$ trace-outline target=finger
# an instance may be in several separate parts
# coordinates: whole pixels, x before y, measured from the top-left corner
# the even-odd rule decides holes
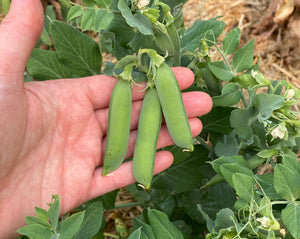
[[[116,78],[103,75],[93,76],[83,78],[73,79],[65,79],[61,80],[65,86],[58,89],[63,91],[66,89],[71,92],[76,92],[76,94],[83,93],[83,97],[88,97],[95,109],[100,109],[108,107],[112,91],[114,87],[118,80]],[[183,67],[176,67],[172,68],[177,79],[181,90],[185,89],[192,85],[194,81],[194,77],[193,73],[190,69]],[[144,88],[145,90],[146,83],[140,83],[138,84],[133,84],[132,95],[133,101],[142,100],[145,94]],[[51,84],[56,84],[58,80],[54,81],[48,81],[44,83]]]
[[[206,114],[211,110],[212,106],[212,101],[211,97],[207,94],[203,92],[195,91],[191,92],[186,92],[182,94],[183,100],[186,110],[189,119],[190,118],[197,117]],[[138,125],[138,121],[141,107],[142,103],[142,100],[137,101],[133,102],[132,106],[131,123],[131,130],[136,129]],[[108,120],[108,108],[104,108],[106,109],[99,110],[95,112],[97,118],[101,128],[103,132],[107,132]]]
[[[43,11],[40,0],[13,0],[10,7],[10,10],[7,16],[2,22],[0,29],[0,50],[1,54],[0,61],[0,83],[4,85],[10,83],[14,84],[16,81],[23,82],[23,73],[28,59],[41,33],[43,25]]]
[[[90,186],[89,191],[88,200],[92,199],[98,196],[109,192],[126,186],[135,182],[135,180],[132,171],[132,163],[130,160],[129,162],[123,163],[118,169],[111,173],[105,176],[102,176],[102,167],[95,170]],[[171,166],[173,162],[173,157],[171,153],[167,151],[161,151],[156,153],[156,158],[154,168],[154,174],[157,174]]]

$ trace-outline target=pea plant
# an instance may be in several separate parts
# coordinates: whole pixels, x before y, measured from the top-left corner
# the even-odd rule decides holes
[[[116,169],[123,161],[127,150],[131,107],[131,85],[146,82],[146,93],[139,118],[138,137],[133,158],[133,172],[137,182],[125,188],[134,197],[135,202],[115,205],[117,190],[92,200],[59,218],[60,197],[54,194],[48,210],[36,208],[37,217],[25,217],[27,225],[17,230],[25,238],[122,238],[136,239],[199,238],[216,239],[239,238],[300,238],[300,163],[297,157],[300,147],[300,128],[299,113],[292,110],[299,101],[300,91],[288,81],[267,79],[260,71],[259,64],[254,62],[254,39],[249,40],[244,46],[240,45],[241,31],[238,27],[224,34],[225,23],[218,17],[208,20],[197,21],[189,28],[185,28],[182,10],[185,0],[84,0],[82,5],[64,1],[62,10],[65,21],[57,21],[52,7],[47,8],[43,33],[27,64],[26,81],[84,77],[98,74],[115,75],[119,80],[112,93],[109,109],[109,120],[107,142],[104,163],[104,175]],[[205,91],[213,98],[213,110],[200,118],[204,126],[201,134],[192,138],[177,81],[171,70],[171,66],[182,66],[190,68],[194,73],[194,84],[185,91]],[[158,133],[160,129],[162,116],[176,145],[164,148],[173,153],[175,161],[171,167],[162,173],[153,177],[153,164]],[[145,209],[140,216],[133,218],[133,226],[128,228],[120,217],[115,219],[116,234],[106,232],[103,213],[111,208],[141,206]],[[116,60],[103,62],[103,56],[108,54]],[[41,43],[48,45],[49,51],[38,48]],[[169,109],[170,102],[176,102],[176,107]]]

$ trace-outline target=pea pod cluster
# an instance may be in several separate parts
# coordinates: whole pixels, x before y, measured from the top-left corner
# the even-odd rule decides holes
[[[150,188],[154,167],[157,143],[163,115],[167,127],[171,137],[176,145],[190,151],[194,150],[192,134],[176,77],[170,67],[165,62],[155,61],[160,63],[150,64],[149,68],[152,69],[152,73],[148,75],[148,85],[142,105],[139,117],[137,137],[134,150],[133,161],[133,175],[137,182],[143,185],[146,189]],[[131,81],[120,79],[113,90],[109,107],[108,128],[103,169],[103,176],[117,169],[122,163],[125,158],[127,151],[130,133],[130,123],[132,99],[132,92]]]

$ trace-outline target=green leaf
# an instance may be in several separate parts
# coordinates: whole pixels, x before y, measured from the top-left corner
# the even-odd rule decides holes
[[[105,9],[97,9],[95,17],[95,21],[94,26],[96,32],[100,32],[102,30],[106,29],[113,19],[114,18],[114,14],[112,12]]]
[[[274,187],[277,193],[281,195],[282,197],[283,198],[287,200],[294,201],[299,198],[300,194],[300,186],[299,188],[300,182],[300,178],[298,174],[293,170],[284,165],[278,164],[277,164],[274,169]]]
[[[231,114],[230,121],[231,127],[233,127],[236,131],[236,132],[241,138],[246,140],[250,140],[253,135],[253,131],[251,127],[252,123],[253,123],[252,119],[253,117],[250,112],[249,109],[235,109]]]
[[[26,216],[25,219],[26,224],[30,225],[31,224],[39,224],[45,227],[50,228],[51,228],[51,226],[48,220],[43,218],[31,216]]]
[[[143,229],[139,228],[138,229],[132,232],[128,238],[129,239],[149,239],[149,237],[145,235],[145,233],[141,230]]]
[[[233,180],[233,175],[236,173],[240,173],[245,174],[251,177],[255,176],[254,175],[253,172],[249,169],[240,165],[237,163],[227,163],[220,166],[221,175],[223,176],[230,186],[234,187]]]
[[[141,229],[141,231],[148,237],[146,238],[152,239],[156,239],[153,231],[151,226],[145,223],[141,220],[139,218],[135,217],[133,220],[133,225],[132,230],[136,230]]]
[[[135,184],[133,184],[126,186],[126,188],[129,192],[130,194],[136,201],[141,202],[149,201],[151,198],[150,194],[146,191],[141,188],[141,187],[134,183]]]
[[[57,53],[59,58],[68,68],[72,70],[72,73],[80,77],[82,77],[99,74],[101,69],[102,61],[102,56],[101,56],[98,44],[89,36],[77,30],[73,27],[68,24],[61,21],[51,21],[51,33]]]
[[[264,150],[263,150],[257,153],[257,157],[258,156],[262,158],[269,158],[273,157],[278,154],[278,150],[276,149],[266,149]]]
[[[60,226],[58,232],[59,233],[61,238],[66,239],[72,239],[76,234],[79,231],[84,219],[84,216],[85,212],[78,212],[69,217],[65,220],[60,223]]]
[[[44,43],[49,46],[53,45],[52,44],[49,34],[46,28],[44,26],[42,33],[40,37],[40,40]]]
[[[202,21],[195,21],[192,27],[188,28],[181,39],[181,45],[182,51],[189,51],[193,52],[197,48],[199,47],[199,44],[202,38],[205,38],[209,46],[211,46],[216,40],[223,31],[224,27],[225,27],[225,23],[221,21],[218,21],[216,18],[214,19]]]
[[[229,32],[226,36],[223,41],[223,51],[225,55],[229,55],[233,54],[238,47],[240,40],[241,35],[241,31],[240,28],[235,28]]]
[[[203,132],[207,132],[212,133],[212,132],[224,134],[229,134],[232,130],[229,119],[231,114],[232,110],[236,109],[232,107],[213,107],[213,108],[209,113],[205,115],[200,117],[201,121],[203,125]]]
[[[294,171],[300,176],[300,162],[299,162],[297,157],[296,155],[286,154],[283,157],[283,164]]]
[[[56,52],[34,48],[34,49],[27,63],[27,69],[30,75],[34,78],[38,80],[49,80],[54,79],[71,78],[72,76],[71,72],[70,71],[65,65],[60,62]]]
[[[270,218],[274,217],[273,216],[272,209],[272,205],[270,199],[268,197],[264,197],[260,200],[259,205],[259,209],[260,207],[259,213],[263,216]]]
[[[270,174],[257,175],[255,176],[259,184],[263,191],[266,195],[267,196],[272,200],[278,200],[282,199],[281,197],[276,191],[274,187],[273,178],[273,173],[268,173]]]
[[[255,181],[252,177],[245,174],[239,173],[234,173],[232,177],[233,185],[236,192],[239,197],[240,198],[247,202],[251,202],[252,200],[253,192],[253,188],[255,185]]]
[[[225,81],[229,81],[235,76],[231,69],[228,65],[223,62],[225,61],[213,61],[208,64],[211,71],[218,79]]]
[[[47,211],[45,209],[37,207],[34,208],[36,209],[34,209],[37,216],[44,219],[48,219]]]
[[[50,228],[45,227],[39,224],[29,224],[31,225],[27,225],[21,228],[17,231],[19,234],[24,235],[31,239],[47,239],[52,238],[53,234]]]
[[[197,206],[198,211],[199,211],[206,221],[207,225],[207,228],[209,232],[213,232],[212,231],[215,226],[215,222],[208,216],[208,214],[203,211],[201,206],[200,204],[198,205]]]
[[[252,87],[258,84],[257,83],[256,81],[251,74],[247,73],[243,73],[243,74],[236,75],[232,80],[232,82],[237,83],[242,87],[246,89],[249,87]]]
[[[208,92],[211,97],[221,95],[223,86],[222,81],[216,77],[214,75],[209,68],[208,64],[208,60],[206,58],[206,62],[204,67],[198,68],[199,74],[206,84],[207,90],[207,94]]]
[[[137,28],[139,32],[140,32],[145,35],[153,35],[152,24],[149,19],[145,16],[139,13],[135,15],[133,15],[125,0],[119,0],[118,7],[120,10],[122,15],[125,19],[128,25],[134,28]]]
[[[180,220],[173,221],[173,224],[180,230],[184,237],[185,238],[191,238],[191,236],[193,232],[192,226],[187,224],[184,220],[178,219]]]
[[[82,0],[82,1],[86,6],[93,7],[95,6],[95,0]]]
[[[254,41],[252,38],[246,45],[238,50],[237,51],[234,55],[232,63],[232,65],[235,71],[236,72],[238,73],[251,68],[253,64],[253,57],[254,45]]]
[[[220,167],[224,164],[229,163],[237,163],[242,166],[245,167],[249,166],[248,165],[247,162],[242,155],[236,155],[238,156],[233,156],[229,157],[221,156],[221,157],[216,159],[211,162],[211,164],[213,168],[217,173],[217,174],[221,175]]]
[[[95,0],[98,6],[102,8],[110,8],[113,0]]]
[[[82,14],[81,23],[81,30],[84,31],[88,30],[92,30],[94,29],[95,17],[96,13],[96,9],[90,8],[86,10],[85,9],[83,16]]]
[[[147,48],[149,49],[153,49],[159,51],[159,50],[156,45],[156,44],[152,35],[144,35],[138,32],[131,38],[132,39],[128,42],[128,46],[134,51],[137,52],[141,49]]]
[[[97,198],[101,200],[105,209],[113,209],[115,207],[115,203],[117,195],[119,191],[120,190],[114,190],[99,197]]]
[[[69,11],[67,16],[67,20],[70,21],[78,17],[83,15],[85,11],[83,7],[78,5],[74,5],[76,6],[72,6]]]
[[[191,156],[187,159],[181,162],[174,165],[167,170],[155,177],[152,182],[152,187],[158,189],[163,189],[169,191],[175,191],[176,193],[185,192],[191,189],[200,184],[204,176],[199,172],[201,168],[205,165],[208,158],[208,151],[201,146],[195,146],[195,150]]]
[[[242,95],[242,93],[238,85],[234,83],[228,83],[223,87],[222,94],[221,96],[216,96],[212,97],[214,106],[221,106],[225,107],[230,106],[237,104],[240,100]]]
[[[239,150],[239,144],[236,138],[236,136],[235,132],[233,132],[228,135],[224,135],[222,141],[219,141],[215,146],[215,153],[218,157],[225,156],[234,156],[238,154]]]
[[[288,204],[286,208],[282,210],[282,220],[288,230],[294,238],[300,238],[300,204],[299,202],[296,202]]]
[[[179,16],[178,15],[182,14],[182,10],[183,4],[184,4],[188,1],[186,0],[161,0],[161,2],[163,2],[167,4],[171,9],[172,14],[175,18]],[[177,22],[177,19],[176,20]]]
[[[221,209],[217,214],[217,216],[215,222],[215,226],[214,228],[217,232],[219,229],[223,229],[228,228],[236,225],[235,224],[235,223],[237,220],[235,216],[233,211],[232,210],[228,208],[223,208],[225,209]]]
[[[50,205],[50,207],[47,213],[48,218],[50,221],[52,226],[56,229],[59,223],[59,218],[60,204],[60,200],[57,194],[52,196],[52,202],[48,205]]]
[[[97,201],[90,204],[85,211],[84,218],[81,226],[78,232],[74,238],[75,239],[87,238],[91,238],[99,231],[101,227],[104,222],[103,214],[104,212],[103,204],[101,201]]]
[[[148,218],[154,232],[156,238],[173,239],[182,239],[184,238],[182,234],[172,222],[171,222],[166,214],[158,210],[154,209],[148,209]]]
[[[283,96],[277,95],[267,94],[263,94],[263,93],[255,96],[253,104],[253,106],[259,110],[258,117],[259,119],[264,120],[269,119],[271,116],[274,110],[276,110],[282,107],[284,100]]]

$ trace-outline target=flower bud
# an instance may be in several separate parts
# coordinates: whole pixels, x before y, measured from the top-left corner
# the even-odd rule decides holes
[[[149,4],[150,0],[136,0],[134,2],[136,7],[138,8],[136,9],[143,9]]]
[[[287,92],[286,98],[287,100],[291,100],[295,95],[295,90],[293,89],[289,89]]]
[[[279,125],[278,126],[274,128],[271,132],[271,134],[273,137],[274,138],[278,138],[283,139],[285,135],[286,131]]]

